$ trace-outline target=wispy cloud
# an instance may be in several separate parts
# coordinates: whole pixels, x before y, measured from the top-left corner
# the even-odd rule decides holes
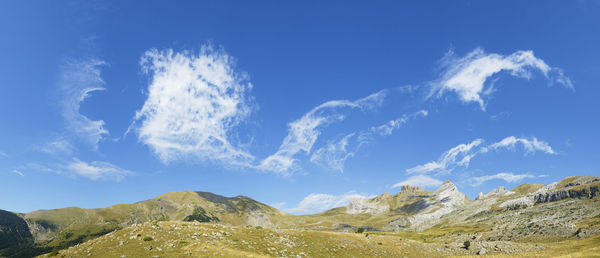
[[[64,137],[61,136],[51,140],[40,146],[35,147],[40,151],[47,154],[58,155],[71,155],[76,152],[76,149],[69,140]]]
[[[477,153],[472,150],[479,145],[484,141],[481,139],[477,139],[467,144],[460,144],[443,153],[441,157],[436,161],[432,161],[423,165],[420,165],[406,170],[407,174],[418,173],[425,173],[434,171],[447,172],[452,170],[458,166],[468,166],[471,160]]]
[[[72,132],[81,139],[95,149],[98,149],[98,144],[108,132],[104,127],[104,120],[92,120],[80,113],[80,104],[93,93],[91,92],[105,90],[104,85],[105,84],[101,76],[101,72],[100,67],[107,65],[104,61],[96,59],[80,60],[68,59],[62,66],[59,84],[59,89],[62,96],[62,115],[67,124],[67,129]]]
[[[418,175],[410,177],[409,178],[403,181],[401,181],[393,185],[392,188],[395,188],[407,185],[414,186],[420,186],[425,188],[428,187],[433,187],[438,186],[442,184],[442,181],[439,180],[428,176],[426,175]]]
[[[378,126],[373,126],[366,130],[361,131],[357,133],[351,133],[336,141],[330,141],[324,146],[313,152],[310,161],[320,165],[342,173],[345,166],[345,162],[356,154],[363,145],[367,144],[376,136],[388,136],[392,134],[394,130],[398,129],[405,125],[408,121],[417,117],[422,117],[427,116],[428,112],[425,110],[420,110],[409,115],[405,115]]]
[[[69,176],[78,177],[83,177],[92,180],[103,181],[101,180],[119,181],[123,180],[126,176],[134,175],[134,172],[119,167],[108,162],[98,161],[87,162],[74,158],[66,162],[42,164],[38,163],[30,163],[23,167],[23,168],[35,171],[52,173]]]
[[[535,136],[530,139],[522,138],[518,138],[513,136],[509,136],[498,142],[489,145],[481,150],[484,153],[490,150],[495,150],[501,148],[506,148],[514,150],[516,145],[519,143],[523,146],[527,153],[531,153],[536,151],[540,151],[549,154],[557,154],[547,142],[538,140]]]
[[[107,162],[98,161],[94,161],[89,163],[75,159],[71,163],[66,164],[65,168],[72,173],[80,176],[88,178],[92,180],[103,180],[105,179],[117,181],[121,181],[125,176],[133,174],[133,172],[119,167]]]
[[[10,171],[10,172],[18,175],[22,177],[24,177],[24,175],[21,171],[14,169]]]
[[[393,131],[400,128],[405,124],[411,119],[421,116],[422,117],[424,117],[428,115],[428,111],[426,110],[421,110],[409,115],[404,115],[401,117],[390,121],[382,125],[370,128],[373,133],[377,133],[383,136],[392,135]]]
[[[342,121],[345,117],[343,111],[357,108],[363,110],[372,109],[381,105],[388,90],[383,90],[355,101],[341,100],[335,100],[326,102],[314,108],[297,120],[294,121],[289,124],[288,134],[283,141],[276,153],[264,159],[258,167],[260,169],[272,171],[280,173],[285,173],[296,168],[297,159],[294,157],[299,153],[310,154],[312,148],[320,134],[322,129],[332,123]]]
[[[372,198],[376,196],[363,193],[358,193],[355,191],[351,191],[340,195],[335,195],[319,193],[312,193],[305,197],[296,207],[284,210],[287,212],[301,214],[310,214],[320,212],[337,207],[345,206],[352,200],[358,198]]]
[[[0,152],[0,157],[7,157],[9,156],[5,153],[1,151]]]
[[[483,95],[490,94],[495,91],[492,85],[485,85],[486,81],[493,76],[503,71],[507,71],[513,76],[528,79],[532,77],[532,71],[539,71],[552,82],[558,83],[568,88],[573,89],[573,84],[569,78],[564,75],[563,71],[559,68],[553,68],[549,66],[541,59],[534,56],[533,51],[518,51],[510,55],[505,56],[498,54],[486,54],[481,48],[477,48],[465,56],[459,58],[451,51],[441,60],[442,68],[441,79],[432,83],[432,90],[429,96],[436,95],[440,96],[447,91],[453,91],[457,93],[462,101],[466,103],[471,102],[477,102],[484,111],[485,105]]]
[[[505,112],[500,112],[496,114],[490,116],[490,120],[495,121],[497,121],[508,118],[508,117],[513,113],[504,111]]]
[[[526,178],[530,178],[543,177],[547,175],[541,175],[537,176],[530,174],[517,174],[504,172],[502,173],[498,173],[493,175],[489,175],[477,177],[473,177],[468,180],[471,184],[473,186],[481,185],[483,183],[488,181],[497,179],[502,180],[503,180],[509,183],[513,183],[518,182]]]
[[[449,173],[457,167],[468,167],[472,158],[481,153],[487,153],[492,150],[505,149],[515,150],[515,146],[520,143],[524,147],[526,154],[538,151],[548,154],[556,154],[556,153],[547,142],[539,140],[535,137],[529,139],[525,138],[518,138],[513,136],[509,136],[498,142],[493,143],[486,146],[478,147],[483,143],[483,139],[477,139],[467,144],[460,144],[443,153],[437,161],[433,161],[406,170],[407,174],[418,173],[425,173],[437,171],[439,173]]]
[[[139,140],[150,147],[163,163],[187,158],[221,162],[223,164],[238,166],[250,166],[255,157],[241,148],[239,143],[234,142],[236,133],[234,129],[249,116],[255,107],[249,94],[253,84],[248,82],[245,73],[237,71],[234,59],[223,50],[218,50],[210,45],[204,45],[197,54],[191,51],[175,52],[171,49],[160,51],[153,49],[146,52],[140,62],[145,72],[151,75],[151,81],[147,91],[148,96],[143,106],[135,115],[135,121],[141,123],[137,129]]]
[[[328,142],[325,146],[316,150],[312,155],[310,159],[311,162],[325,166],[337,171],[343,172],[345,163],[348,158],[354,156],[362,144],[366,143],[366,141],[361,139],[356,140],[356,146],[350,146],[350,141],[357,137],[355,133],[352,133],[347,135],[338,141],[332,141]]]

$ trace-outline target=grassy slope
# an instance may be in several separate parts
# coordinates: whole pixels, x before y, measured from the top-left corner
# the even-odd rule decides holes
[[[345,207],[337,208],[318,214],[297,216],[286,214],[271,207],[242,196],[227,198],[209,193],[186,191],[168,193],[153,199],[133,204],[121,204],[102,209],[91,209],[69,208],[46,211],[37,211],[26,215],[30,222],[43,224],[59,233],[53,241],[42,245],[47,252],[49,248],[61,248],[88,240],[111,231],[122,228],[130,224],[164,220],[179,221],[193,212],[195,206],[201,206],[212,216],[218,216],[222,224],[235,225],[239,226],[248,224],[248,219],[254,211],[261,211],[276,228],[293,231],[310,229],[305,232],[327,231],[344,229],[340,224],[348,224],[354,226],[345,230],[352,231],[361,226],[382,228],[392,220],[412,214],[418,209],[418,199],[427,198],[432,194],[428,191],[407,194],[401,193],[394,196],[384,195],[374,198],[377,202],[389,205],[393,212],[377,216],[366,214],[347,215]],[[501,230],[497,226],[494,230],[491,223],[467,223],[456,225],[447,221],[421,233],[408,232],[383,235],[409,239],[425,243],[447,244],[449,235],[453,236],[452,241],[456,241],[464,235]],[[500,198],[499,202],[509,198],[514,198],[528,194],[543,186],[539,184],[524,184],[513,189],[516,194]],[[559,183],[563,186],[576,181],[577,178],[566,178]],[[493,214],[507,214],[514,211],[492,209]],[[597,221],[592,219],[581,222],[596,225]],[[572,186],[577,188],[582,186]]]
[[[148,257],[152,256],[165,257],[188,255],[196,257],[263,257],[267,256],[306,257],[438,257],[453,255],[475,255],[480,249],[475,241],[469,250],[462,248],[462,243],[442,238],[448,232],[475,232],[472,228],[456,228],[434,229],[419,233],[375,233],[363,234],[283,229],[272,229],[248,227],[239,227],[217,224],[185,222],[164,222],[146,223],[119,230],[71,248],[57,252],[58,257],[80,256],[99,257]],[[600,248],[600,237],[593,237],[588,239],[541,243],[493,242],[492,245],[502,246],[503,250],[487,250],[493,255],[504,256],[504,250],[511,250],[510,256],[520,256],[525,257],[538,256],[549,257],[565,255],[576,256],[594,256]]]
[[[153,199],[132,204],[121,204],[99,209],[86,209],[71,207],[59,209],[35,211],[24,215],[31,227],[36,228],[35,232],[38,240],[35,246],[26,249],[26,253],[22,253],[23,256],[48,252],[55,249],[62,249],[94,238],[135,223],[141,223],[149,221],[172,220],[182,220],[193,212],[195,207],[199,206],[205,209],[209,214],[218,216],[221,222],[232,225],[245,225],[249,211],[254,210],[263,212],[274,221],[286,215],[271,207],[245,197],[239,197],[227,198],[207,193],[187,191],[168,193]]]

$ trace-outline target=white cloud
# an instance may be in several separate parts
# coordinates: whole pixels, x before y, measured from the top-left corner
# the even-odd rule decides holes
[[[68,60],[63,64],[59,84],[60,91],[63,96],[62,105],[62,115],[67,124],[67,129],[72,132],[95,149],[97,149],[99,141],[103,139],[104,135],[108,135],[108,131],[104,127],[104,120],[92,120],[80,113],[80,106],[83,101],[90,96],[91,92],[105,90],[103,81],[99,67],[106,65],[104,61],[93,59],[80,61],[74,60]]]
[[[21,168],[41,172],[53,173],[61,175],[72,176],[77,177],[77,176],[86,178],[92,180],[104,180],[121,181],[125,176],[134,175],[132,171],[121,168],[111,163],[100,161],[85,162],[73,157],[73,159],[65,162],[57,163],[40,164],[38,163],[29,163]]]
[[[405,185],[427,187],[433,187],[438,186],[442,184],[442,181],[436,179],[425,175],[417,175],[409,178],[403,181],[397,183],[392,186],[392,188],[400,187]]]
[[[497,173],[499,174],[476,177],[471,178],[469,181],[471,181],[473,186],[479,185],[483,183],[491,180],[498,179],[503,180],[507,182],[512,183],[518,182],[526,178],[533,178],[537,177],[533,175],[529,174],[524,174],[502,173]],[[540,175],[542,176],[537,176],[538,177],[543,177],[546,175]]]
[[[391,135],[395,129],[398,129],[404,125],[409,119],[414,118],[420,116],[426,117],[428,115],[428,111],[426,110],[421,110],[409,115],[403,115],[402,117],[392,120],[385,124],[376,127],[372,127],[371,130],[372,132],[377,133],[383,136]]]
[[[49,154],[61,154],[70,155],[76,152],[76,148],[72,145],[70,141],[69,141],[63,137],[58,137],[40,146],[38,146],[37,149],[42,152]]]
[[[280,173],[286,173],[290,170],[295,170],[296,166],[297,159],[293,157],[302,152],[306,154],[310,154],[312,147],[321,133],[321,129],[332,123],[343,120],[346,117],[342,114],[341,109],[349,109],[358,108],[362,110],[368,109],[372,109],[381,105],[388,90],[384,90],[355,101],[341,100],[335,100],[326,102],[314,108],[299,119],[294,121],[289,124],[288,134],[283,141],[276,153],[264,159],[258,167],[260,169],[272,171]]]
[[[510,112],[500,112],[498,113],[490,116],[490,120],[495,121],[497,121],[508,118],[512,113]]]
[[[487,148],[482,148],[482,152],[486,152],[489,150],[495,150],[501,148],[508,148],[514,150],[517,143],[521,143],[525,149],[527,153],[531,153],[537,151],[541,151],[548,154],[556,154],[556,153],[547,142],[538,140],[535,136],[530,139],[522,138],[518,138],[513,136],[509,136],[498,142],[491,144]]]
[[[215,50],[211,45],[204,45],[199,53],[185,51],[176,53],[171,49],[160,51],[154,49],[146,52],[140,62],[144,71],[152,76],[148,91],[148,96],[143,106],[135,115],[135,120],[142,123],[137,129],[139,140],[149,146],[164,163],[188,158],[221,162],[228,165],[243,166],[250,166],[254,158],[251,154],[240,148],[240,144],[233,141],[237,136],[234,129],[250,115],[254,107],[252,99],[248,94],[252,87],[245,74],[235,71],[235,60],[222,50]]]
[[[521,143],[527,153],[532,153],[536,151],[541,151],[547,154],[556,154],[556,153],[547,142],[539,140],[534,136],[530,139],[522,138],[518,138],[513,136],[509,136],[500,141],[476,149],[483,143],[483,139],[477,139],[467,144],[460,144],[444,153],[437,161],[432,161],[423,165],[420,165],[406,170],[407,174],[418,173],[426,173],[436,171],[440,173],[448,173],[457,167],[468,167],[472,159],[479,154],[488,152],[491,150],[506,149],[510,149],[514,150],[517,144]]]
[[[20,171],[15,169],[11,170],[10,172],[18,175],[22,177],[25,175]]]
[[[338,195],[334,195],[319,193],[312,193],[307,196],[294,208],[286,209],[287,212],[300,214],[315,213],[320,212],[331,209],[337,207],[345,206],[352,200],[358,198],[372,198],[376,196],[362,193],[361,194],[351,191],[344,194]]]
[[[514,76],[529,79],[532,71],[539,71],[547,78],[569,88],[573,88],[573,85],[569,78],[564,75],[562,69],[549,67],[543,60],[535,57],[532,51],[519,51],[507,56],[496,54],[486,54],[480,47],[461,58],[455,57],[453,52],[449,52],[441,61],[443,70],[440,80],[432,83],[433,87],[430,96],[434,94],[441,95],[447,91],[455,91],[463,102],[477,102],[485,111],[485,103],[481,95],[489,94],[494,91],[493,86],[488,85],[487,89],[485,84],[488,79],[498,73],[503,71],[507,71]]]
[[[348,134],[338,141],[329,141],[325,146],[320,148],[313,152],[310,161],[325,167],[328,167],[339,172],[343,172],[345,164],[348,158],[353,157],[364,144],[367,144],[374,135],[387,136],[392,134],[394,130],[399,129],[411,119],[421,116],[427,116],[428,112],[425,110],[421,110],[409,115],[404,115],[401,117],[390,121],[382,125],[371,127],[367,130],[362,131],[358,133],[352,133]]]
[[[435,171],[437,170],[441,172],[449,172],[458,166],[468,166],[471,159],[477,154],[472,152],[472,149],[480,145],[483,141],[482,139],[477,139],[467,144],[460,144],[454,147],[447,151],[436,161],[432,161],[423,165],[420,165],[406,170],[407,174],[418,173],[425,173]]]
[[[125,176],[133,174],[128,170],[123,169],[108,162],[94,161],[90,163],[85,162],[75,159],[73,161],[65,165],[64,168],[70,172],[76,175],[82,176],[92,180],[102,180],[109,179],[107,180],[121,181]]]
[[[351,138],[356,138],[356,133],[352,133],[347,135],[337,142],[333,141],[329,142],[326,146],[320,148],[314,152],[310,159],[311,162],[325,166],[342,173],[344,168],[345,163],[348,158],[354,156],[362,144],[366,143],[366,141],[360,141],[351,150],[349,146]]]

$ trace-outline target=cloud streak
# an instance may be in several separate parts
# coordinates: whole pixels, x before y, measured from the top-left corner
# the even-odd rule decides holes
[[[347,205],[351,200],[359,198],[372,198],[376,196],[363,193],[358,193],[355,191],[351,191],[340,195],[335,195],[319,193],[312,193],[305,197],[296,207],[288,209],[283,209],[287,212],[301,214],[315,213],[324,211],[330,209]]]
[[[24,177],[24,175],[21,171],[14,169],[10,171],[10,172],[18,175],[22,177]]]
[[[145,52],[140,62],[144,72],[151,76],[151,81],[147,91],[148,96],[142,108],[136,112],[134,120],[141,124],[137,128],[139,140],[150,147],[160,160],[165,163],[188,158],[220,162],[222,164],[246,167],[250,166],[255,157],[243,149],[234,141],[236,134],[235,128],[247,118],[255,107],[249,94],[253,84],[248,82],[245,73],[237,71],[234,59],[223,50],[216,50],[212,45],[204,45],[197,54],[189,51],[175,52],[171,49],[161,51],[154,49]]]
[[[502,173],[498,173],[493,175],[489,175],[477,177],[474,177],[469,180],[470,181],[472,186],[475,186],[480,185],[488,181],[493,180],[503,180],[509,183],[513,183],[518,182],[526,178],[531,178],[542,177],[545,175],[537,176],[530,174],[517,174],[504,172]]]
[[[28,163],[24,168],[41,172],[55,173],[56,174],[77,177],[81,177],[96,181],[106,181],[106,180],[119,182],[126,177],[135,174],[133,172],[110,163],[109,162],[97,161],[88,162],[82,161],[76,158],[71,159],[71,160],[59,163],[40,164],[36,163]]]
[[[109,132],[105,129],[103,120],[92,120],[80,113],[80,107],[82,102],[91,95],[92,92],[105,90],[100,68],[107,65],[104,61],[96,59],[80,60],[69,59],[63,64],[60,75],[59,88],[61,95],[63,95],[62,106],[62,115],[67,125],[67,129],[73,133],[85,142],[97,150],[98,144]]]
[[[467,144],[460,144],[443,153],[437,161],[433,161],[406,170],[407,174],[436,172],[439,173],[449,173],[457,167],[468,167],[472,158],[480,154],[489,152],[493,150],[506,149],[515,150],[517,145],[522,145],[525,150],[526,154],[538,151],[548,154],[557,154],[547,142],[539,140],[535,137],[529,139],[525,138],[518,138],[513,136],[509,136],[498,142],[493,143],[486,146],[478,147],[483,143],[483,139],[477,139]]]
[[[387,93],[386,89],[355,101],[341,100],[335,100],[326,102],[314,108],[300,118],[292,122],[288,126],[288,134],[283,141],[277,152],[264,159],[258,167],[260,169],[282,173],[286,173],[297,168],[297,160],[295,156],[300,153],[310,154],[313,146],[321,133],[322,129],[330,124],[344,120],[345,116],[342,112],[351,109],[369,110],[380,106]],[[341,143],[339,147],[343,147],[343,143]]]
[[[573,90],[573,84],[569,78],[564,75],[563,71],[559,68],[553,68],[546,64],[543,60],[536,57],[532,51],[518,51],[510,55],[505,56],[498,54],[486,54],[481,48],[477,48],[463,57],[456,57],[453,52],[449,52],[441,61],[442,68],[441,77],[439,80],[432,83],[432,89],[429,96],[435,95],[440,96],[445,92],[450,91],[455,92],[464,103],[474,102],[478,103],[483,111],[485,108],[485,102],[483,96],[492,93],[494,90],[493,86],[485,84],[488,79],[503,71],[509,72],[513,76],[520,78],[531,79],[533,71],[540,71],[551,83],[555,82]]]
[[[480,145],[484,141],[481,139],[477,139],[467,144],[460,144],[454,147],[447,151],[436,161],[432,161],[423,165],[420,165],[406,170],[407,174],[418,173],[425,173],[435,171],[448,172],[452,170],[458,166],[468,166],[471,160],[477,153],[472,151],[476,147]]]
[[[343,172],[347,159],[354,156],[363,145],[368,144],[371,139],[375,136],[389,136],[396,130],[402,127],[410,120],[419,117],[424,117],[428,115],[427,110],[420,110],[409,115],[405,115],[378,126],[373,126],[366,130],[361,131],[357,133],[352,133],[348,134],[338,141],[330,141],[324,146],[313,152],[310,161],[314,163],[331,169],[343,173]]]

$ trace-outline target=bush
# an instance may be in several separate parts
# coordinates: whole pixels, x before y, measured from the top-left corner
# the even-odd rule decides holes
[[[470,245],[471,245],[470,241],[467,240],[466,242],[465,240],[463,244],[465,249],[469,249]]]
[[[365,228],[361,227],[359,228],[358,228],[356,233],[360,233],[359,234],[364,232],[365,230]]]
[[[143,240],[144,241],[151,241],[154,239],[152,237],[146,236],[148,237],[144,237]]]
[[[262,227],[261,226],[257,226],[254,228],[258,229],[262,229]]]

